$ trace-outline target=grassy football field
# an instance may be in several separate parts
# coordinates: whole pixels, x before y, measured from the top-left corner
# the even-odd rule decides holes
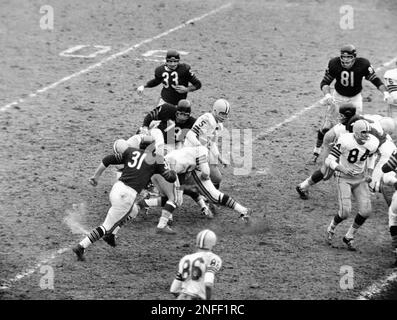
[[[387,222],[387,206],[380,195],[373,195],[373,214],[359,231],[357,239],[358,252],[348,252],[341,241],[356,212],[337,229],[334,249],[325,243],[326,227],[338,209],[334,180],[321,183],[311,190],[309,201],[301,200],[295,190],[295,186],[315,170],[316,166],[308,164],[324,109],[314,103],[322,97],[319,86],[329,59],[339,54],[340,45],[351,42],[358,48],[358,55],[368,58],[381,76],[389,66],[381,66],[397,57],[396,22],[397,5],[392,1],[349,1],[354,11],[354,25],[352,29],[341,28],[341,1],[183,0],[93,1],[51,1],[54,18],[53,30],[42,28],[43,1],[4,0],[1,5],[0,34],[0,142],[0,259],[1,299],[172,299],[169,291],[180,257],[194,251],[195,236],[201,229],[210,228],[219,236],[215,251],[223,259],[223,267],[217,276],[213,299],[227,300],[306,299],[355,299],[374,282],[390,274],[393,259]],[[156,106],[161,87],[146,89],[142,97],[137,96],[135,88],[153,77],[154,68],[161,63],[163,51],[170,48],[183,51],[181,62],[189,63],[203,85],[201,89],[189,94],[195,117],[210,110],[215,99],[226,98],[231,104],[232,112],[225,126],[229,131],[251,132],[253,139],[243,139],[233,145],[252,153],[252,165],[245,175],[234,174],[241,163],[236,161],[223,170],[222,190],[254,210],[252,227],[246,227],[231,209],[219,208],[213,221],[201,218],[197,205],[188,198],[174,216],[175,237],[163,236],[154,233],[161,210],[151,210],[147,220],[140,217],[119,232],[118,247],[112,248],[100,240],[86,251],[87,262],[79,263],[70,248],[83,238],[82,233],[102,224],[110,205],[109,194],[115,178],[115,169],[107,169],[95,189],[87,181],[105,155],[111,153],[114,139],[130,137],[139,128],[146,113]],[[363,93],[365,113],[386,114],[386,108],[381,95],[372,84],[365,82]],[[353,287],[343,289],[341,285],[346,267],[354,271]],[[50,272],[54,275],[53,289],[43,289],[43,278]],[[68,216],[72,224],[63,222]]]

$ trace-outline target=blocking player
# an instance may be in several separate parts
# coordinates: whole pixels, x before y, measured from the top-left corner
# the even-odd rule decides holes
[[[168,50],[166,54],[166,63],[156,68],[154,74],[154,78],[149,81],[144,85],[139,86],[137,89],[138,94],[142,94],[145,88],[152,88],[162,83],[163,87],[161,92],[161,96],[158,105],[162,105],[165,102],[176,106],[181,99],[186,99],[188,92],[192,92],[201,88],[201,82],[192,71],[190,65],[184,63],[180,63],[180,54],[175,50]]]
[[[345,103],[340,105],[339,112],[339,123],[337,124],[328,131],[326,133],[324,137],[324,160],[326,159],[335,141],[336,142],[340,135],[348,132],[347,127],[346,127],[349,121],[356,113],[356,109],[353,104],[349,103]],[[328,180],[332,176],[333,172],[323,161],[321,168],[315,171],[306,179],[296,187],[296,189],[301,199],[307,200],[309,195],[309,188],[314,185],[323,180]]]
[[[222,268],[222,261],[219,256],[212,252],[213,248],[216,244],[217,238],[214,232],[206,228],[197,234],[196,241],[197,252],[185,256],[180,260],[176,276],[171,285],[170,292],[179,300],[211,300],[216,273]]]
[[[183,99],[179,101],[177,106],[166,103],[157,107],[147,114],[144,119],[140,131],[144,133],[149,132],[149,128],[151,129],[156,128],[161,130],[164,143],[167,144],[168,148],[177,149],[181,147],[185,138],[186,134],[192,127],[196,120],[191,114],[191,104],[189,100]]]
[[[351,199],[353,195],[358,202],[359,211],[356,216],[353,223],[343,238],[343,241],[351,251],[355,251],[354,241],[354,237],[358,230],[370,215],[372,209],[371,204],[369,186],[368,188],[369,177],[372,173],[374,167],[375,157],[371,156],[377,151],[379,144],[379,140],[374,136],[370,134],[370,124],[365,120],[359,119],[353,125],[353,133],[346,133],[340,136],[337,142],[326,159],[326,163],[332,169],[336,171],[335,176],[336,176],[339,204],[339,210],[332,220],[327,229],[327,241],[331,246],[333,237],[335,233],[336,226],[346,219],[350,215],[352,206]]]
[[[387,70],[384,75],[384,79],[388,90],[390,94],[390,95],[386,101],[388,104],[388,115],[389,117],[393,117],[393,109],[397,108],[397,68]],[[397,60],[396,63],[397,65]]]
[[[226,164],[221,155],[220,154],[217,144],[217,140],[220,133],[223,129],[223,122],[227,120],[230,112],[230,105],[228,101],[224,99],[217,99],[213,105],[212,112],[205,113],[198,118],[194,124],[191,130],[187,132],[184,144],[184,146],[198,146],[202,145],[206,146],[209,151],[209,161],[211,173],[210,178],[216,188],[219,189],[222,178],[222,176],[218,166],[219,163]]]
[[[101,175],[109,165],[115,165],[124,164],[121,176],[113,186],[109,195],[111,206],[102,225],[94,229],[78,244],[72,248],[73,252],[77,255],[78,260],[85,261],[84,253],[86,249],[93,243],[102,238],[105,234],[109,234],[129,215],[133,217],[137,215],[138,209],[134,203],[137,195],[148,183],[152,175],[156,173],[160,174],[169,182],[175,182],[177,178],[176,172],[165,167],[164,162],[157,158],[160,162],[148,161],[150,155],[143,150],[129,146],[126,140],[120,139],[114,143],[114,153],[103,158],[94,175],[88,180],[92,185],[96,186]]]
[[[342,46],[339,57],[332,58],[329,62],[323,78],[320,85],[321,90],[324,95],[325,102],[328,103],[329,107],[326,113],[324,121],[321,127],[318,131],[317,139],[312,158],[312,162],[316,162],[321,150],[325,133],[335,124],[340,103],[345,102],[351,102],[356,108],[358,114],[363,114],[363,104],[361,92],[362,90],[362,79],[364,78],[372,83],[383,95],[386,102],[390,99],[390,94],[380,78],[376,74],[374,69],[368,59],[361,57],[357,57],[357,53],[356,49],[352,44]],[[335,89],[331,95],[330,85],[335,79]]]

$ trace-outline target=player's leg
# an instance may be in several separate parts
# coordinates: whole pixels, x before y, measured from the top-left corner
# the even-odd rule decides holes
[[[205,180],[201,179],[201,173],[196,171],[192,171],[192,175],[197,185],[200,190],[209,201],[228,207],[240,213],[240,217],[244,219],[247,223],[250,215],[249,209],[243,206],[231,197],[228,195],[223,193],[216,189],[211,180]]]
[[[166,181],[161,175],[156,174],[152,176],[152,181],[159,190],[161,194],[162,194],[168,199],[162,208],[162,212],[157,227],[156,232],[162,233],[175,234],[175,231],[170,228],[168,224],[170,220],[174,217],[172,216],[174,211],[177,207],[176,200],[176,196],[175,192],[176,192],[174,184]],[[146,200],[143,201],[147,204],[149,203]],[[158,198],[157,201],[158,204]]]
[[[136,206],[132,207],[137,194],[135,190],[127,186],[122,182],[118,180],[113,186],[109,196],[111,204],[111,207],[108,211],[107,215],[103,224],[91,231],[73,250],[77,255],[79,260],[84,260],[84,250],[92,244],[103,237],[107,233],[111,233],[126,216],[129,215],[132,208],[133,214],[137,214],[137,210]]]
[[[369,187],[367,182],[363,181],[353,187],[352,192],[354,196],[358,203],[358,207],[359,211],[356,215],[354,220],[343,239],[343,242],[347,245],[349,250],[355,251],[354,242],[354,237],[359,229],[370,215],[372,211],[372,207],[371,204]]]
[[[347,179],[338,176],[336,179],[337,188],[338,196],[339,209],[337,214],[333,218],[330,223],[327,229],[327,240],[329,244],[332,244],[332,240],[337,226],[350,215],[351,209],[351,187]]]
[[[309,191],[308,191],[310,187],[324,179],[324,170],[325,166],[323,163],[323,166],[315,171],[306,179],[296,187],[296,189],[301,199],[306,200],[307,200],[309,195]]]

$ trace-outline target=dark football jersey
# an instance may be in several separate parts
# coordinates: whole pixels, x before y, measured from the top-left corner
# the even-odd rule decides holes
[[[352,97],[358,94],[362,91],[362,79],[364,78],[372,82],[377,78],[375,71],[368,60],[360,57],[356,58],[355,62],[351,68],[347,69],[342,66],[341,62],[339,57],[335,57],[329,61],[328,67],[326,71],[323,79],[320,86],[326,85],[330,85],[333,80],[336,79],[335,89],[340,95],[348,97]]]
[[[201,87],[201,83],[192,71],[189,65],[184,63],[180,63],[175,70],[169,69],[165,64],[160,66],[155,69],[155,78],[163,83],[163,88],[161,92],[161,96],[164,101],[171,104],[176,105],[182,99],[186,99],[188,93],[179,93],[172,87],[178,85],[188,86],[189,82],[194,85],[197,89]]]
[[[176,113],[177,109],[174,105],[168,104],[164,104],[159,106],[149,113],[144,119],[143,126],[149,127],[150,123],[153,121],[161,121],[156,127],[162,131],[164,138],[165,143],[171,144],[178,142],[183,142],[187,133],[192,127],[196,120],[194,117],[190,116],[185,123],[176,123]]]
[[[103,163],[106,167],[110,164],[116,165],[117,164],[124,164],[121,176],[119,180],[135,190],[138,193],[147,186],[153,174],[163,174],[166,170],[163,158],[159,156],[155,158],[152,154],[140,149],[130,147],[122,154],[122,158],[116,155],[109,155],[103,159]]]

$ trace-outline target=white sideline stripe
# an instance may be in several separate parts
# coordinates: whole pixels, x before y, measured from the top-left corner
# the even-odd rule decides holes
[[[293,121],[300,116],[306,112],[316,107],[321,106],[320,101],[320,100],[310,106],[305,108],[294,114],[290,117],[280,123],[277,124],[269,128],[263,132],[259,134],[258,135],[254,140],[255,141],[259,139],[263,138],[282,126],[288,123]],[[384,63],[379,67],[375,69],[375,72],[377,72],[384,68],[385,68],[397,61],[397,56],[389,61]]]
[[[195,18],[189,20],[177,26],[155,36],[144,40],[126,49],[101,60],[101,61],[90,66],[78,72],[72,74],[63,78],[58,81],[53,83],[50,85],[37,90],[35,92],[28,95],[29,97],[33,97],[40,93],[45,92],[71,79],[91,71],[114,59],[118,57],[126,54],[133,50],[134,50],[145,44],[146,44],[163,37],[182,28],[183,28],[193,22],[195,22],[207,17],[208,16],[218,12],[231,6],[233,4],[230,2],[226,4]],[[0,108],[0,112],[4,112],[11,107],[25,101],[27,99],[19,99],[8,104]]]
[[[388,276],[384,279],[376,282],[360,293],[356,300],[366,300],[370,299],[376,295],[380,294],[389,284],[397,279],[397,271],[393,272]]]

